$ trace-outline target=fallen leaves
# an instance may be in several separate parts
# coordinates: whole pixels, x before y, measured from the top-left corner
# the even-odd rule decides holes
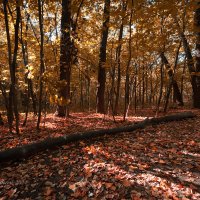
[[[130,181],[128,180],[123,180],[122,182],[123,186],[128,187],[130,187],[132,185]]]
[[[139,162],[138,166],[140,170],[144,170],[149,168],[150,166],[149,165],[144,163],[145,164],[141,163],[141,165]]]
[[[7,193],[9,198],[12,198],[16,192],[17,191],[16,187],[15,189],[10,189]]]
[[[52,158],[53,161],[58,162],[60,161],[60,158]]]
[[[106,182],[104,183],[106,187],[106,189],[110,189],[113,185],[113,183]]]
[[[199,144],[200,140],[199,128],[200,124],[200,117],[195,119],[184,121],[180,124],[176,122],[161,125],[154,127],[148,127],[133,134],[124,133],[113,136],[100,137],[96,139],[80,141],[76,143],[65,145],[53,151],[46,151],[30,158],[19,163],[13,163],[10,166],[0,167],[0,198],[9,199],[36,199],[37,196],[41,199],[81,199],[85,200],[90,199],[130,199],[134,200],[145,199],[200,199],[199,185],[200,175],[199,171],[200,169],[200,148]],[[98,126],[104,125],[98,122]],[[94,124],[91,118],[91,125]]]

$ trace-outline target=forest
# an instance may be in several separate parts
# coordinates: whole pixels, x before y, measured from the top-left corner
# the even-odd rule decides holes
[[[0,0],[0,118],[0,200],[13,199],[127,199],[133,200],[148,199],[167,199],[179,200],[200,199],[200,62],[200,0],[74,0]]]

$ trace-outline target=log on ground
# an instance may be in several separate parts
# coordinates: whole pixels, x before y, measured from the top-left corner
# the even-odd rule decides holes
[[[43,141],[14,148],[5,150],[0,152],[0,162],[21,160],[39,152],[59,146],[64,145],[71,142],[75,142],[81,140],[88,139],[100,136],[112,134],[115,134],[123,132],[132,132],[138,129],[144,129],[146,126],[151,125],[169,122],[173,121],[182,120],[195,117],[196,116],[194,113],[190,112],[184,112],[157,118],[153,118],[149,119],[147,117],[144,121],[136,123],[132,125],[115,128],[109,129],[105,129],[76,133],[69,135],[65,135],[60,137],[54,138],[48,138]]]

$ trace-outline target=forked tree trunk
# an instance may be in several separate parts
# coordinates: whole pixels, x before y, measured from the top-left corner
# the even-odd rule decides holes
[[[180,43],[177,50],[176,55],[175,63],[174,66],[174,70],[173,75],[170,79],[169,88],[168,86],[167,92],[165,104],[164,108],[164,112],[168,111],[167,110],[168,105],[171,92],[172,87],[173,85],[174,98],[175,102],[177,100],[179,101],[179,105],[183,106],[183,100],[181,91],[179,89],[178,84],[174,84],[176,85],[172,84],[174,83],[174,74],[177,67],[179,54],[179,51],[181,47],[181,41]]]
[[[183,30],[181,28],[177,18],[176,19],[176,15],[174,18],[175,23],[176,23],[179,34],[183,43],[184,50],[186,55],[187,61],[188,70],[189,70],[191,77],[192,92],[193,106],[195,108],[200,108],[200,79],[199,73],[200,71],[198,61],[199,63],[198,58],[200,56],[196,56],[197,59],[196,68],[195,67],[193,58],[191,50],[187,39],[185,35]],[[199,42],[199,29],[200,25],[199,23],[200,19],[199,12],[200,9],[199,8],[195,10],[194,23],[196,28],[195,29],[196,34],[197,36],[196,43],[197,55],[200,55],[198,52],[200,49],[198,44]],[[200,3],[198,0],[197,4],[199,4]]]
[[[170,66],[170,65],[165,55],[164,56],[164,52],[162,52],[161,55],[162,61],[165,65],[166,68],[168,72],[168,74],[170,81],[170,86],[171,84],[170,88],[173,87],[174,92],[174,96],[175,98],[178,102],[180,106],[183,106],[184,105],[180,90],[178,86],[178,84],[176,80],[174,79],[174,75],[173,70]]]
[[[9,93],[9,97],[8,102],[9,100],[8,107],[8,115],[9,129],[11,133],[12,131],[13,115],[13,111],[14,111],[16,130],[17,135],[19,132],[19,123],[18,104],[17,99],[16,80],[16,73],[17,59],[18,47],[19,27],[21,17],[20,10],[20,4],[19,0],[17,0],[15,1],[16,7],[16,22],[14,27],[15,32],[14,37],[14,48],[13,57],[12,54],[12,50],[11,46],[10,33],[7,8],[8,1],[4,0],[3,0],[4,16],[5,23],[6,29],[7,40],[8,50],[8,57],[10,73],[11,81],[10,89]]]

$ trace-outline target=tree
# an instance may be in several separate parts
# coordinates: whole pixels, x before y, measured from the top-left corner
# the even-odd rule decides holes
[[[194,20],[196,39],[196,69],[195,74],[192,74],[194,80],[196,84],[195,90],[193,92],[193,104],[195,108],[200,108],[200,1],[197,1],[197,3],[196,7],[197,7],[195,11]]]
[[[128,1],[123,0],[122,5],[122,11],[123,13],[121,21],[120,30],[119,28],[118,45],[116,51],[116,55],[117,71],[117,81],[116,94],[116,98],[113,112],[115,113],[113,114],[117,114],[119,105],[120,86],[121,84],[121,56],[122,44],[122,40],[124,29],[125,13],[127,9],[127,3]],[[115,78],[114,76],[113,80]]]
[[[4,16],[5,24],[6,28],[7,40],[8,52],[8,56],[10,75],[10,89],[9,94],[8,113],[8,117],[10,132],[12,132],[13,114],[13,110],[14,112],[14,114],[16,123],[16,133],[19,134],[19,122],[18,105],[17,98],[16,79],[16,72],[17,62],[18,46],[19,26],[21,17],[20,6],[20,1],[18,0],[15,1],[16,13],[16,21],[14,27],[15,27],[14,40],[14,47],[13,56],[12,53],[12,46],[11,42],[10,29],[9,25],[7,8],[8,4],[7,0],[3,0]]]
[[[174,79],[174,75],[173,70],[170,66],[170,65],[164,53],[163,51],[161,54],[161,58],[164,65],[165,63],[165,67],[166,67],[170,82],[170,87],[169,85],[170,89],[172,85],[174,93],[175,100],[177,100],[179,104],[179,105],[183,106],[183,101],[180,90],[178,86],[178,84],[176,80]]]
[[[125,89],[125,94],[124,111],[124,121],[128,115],[128,112],[130,100],[130,68],[132,56],[132,26],[133,10],[133,0],[131,2],[131,6],[129,26],[129,44],[128,48],[129,54],[126,68],[126,72]]]
[[[43,88],[43,82],[42,77],[45,70],[44,61],[44,39],[43,22],[43,7],[44,1],[42,0],[38,0],[38,10],[39,18],[40,40],[40,74],[39,79],[40,77],[39,86],[39,105],[38,114],[37,129],[39,130],[40,123],[41,119],[42,105]]]
[[[62,9],[61,28],[60,48],[60,81],[64,81],[64,83],[60,90],[59,95],[60,102],[57,107],[57,115],[61,117],[68,116],[69,114],[69,109],[66,107],[70,100],[70,87],[71,69],[72,53],[71,28],[71,0],[62,0]],[[67,109],[67,114],[66,112]]]
[[[197,8],[195,9],[194,22],[196,37],[196,53],[197,51],[196,58],[196,65],[195,67],[194,59],[192,55],[192,51],[188,41],[184,32],[184,30],[182,30],[177,17],[176,15],[173,15],[174,21],[177,27],[179,35],[182,41],[185,53],[187,60],[187,64],[191,78],[192,91],[193,107],[196,108],[200,108],[200,78],[198,74],[200,70],[198,62],[199,58],[198,57],[199,46],[198,44],[200,40],[199,41],[200,36],[199,38],[200,31],[199,33],[198,28],[200,27],[199,23],[200,19],[199,13],[200,11],[198,7],[199,5],[199,1],[197,1],[196,6]],[[188,3],[188,1],[186,1],[186,6]]]
[[[97,99],[97,112],[100,113],[105,113],[105,101],[104,97],[105,93],[106,73],[105,65],[106,63],[106,53],[108,34],[109,29],[110,11],[110,0],[105,0],[104,8],[103,21],[102,32],[100,48],[99,60],[98,73],[98,80]]]

